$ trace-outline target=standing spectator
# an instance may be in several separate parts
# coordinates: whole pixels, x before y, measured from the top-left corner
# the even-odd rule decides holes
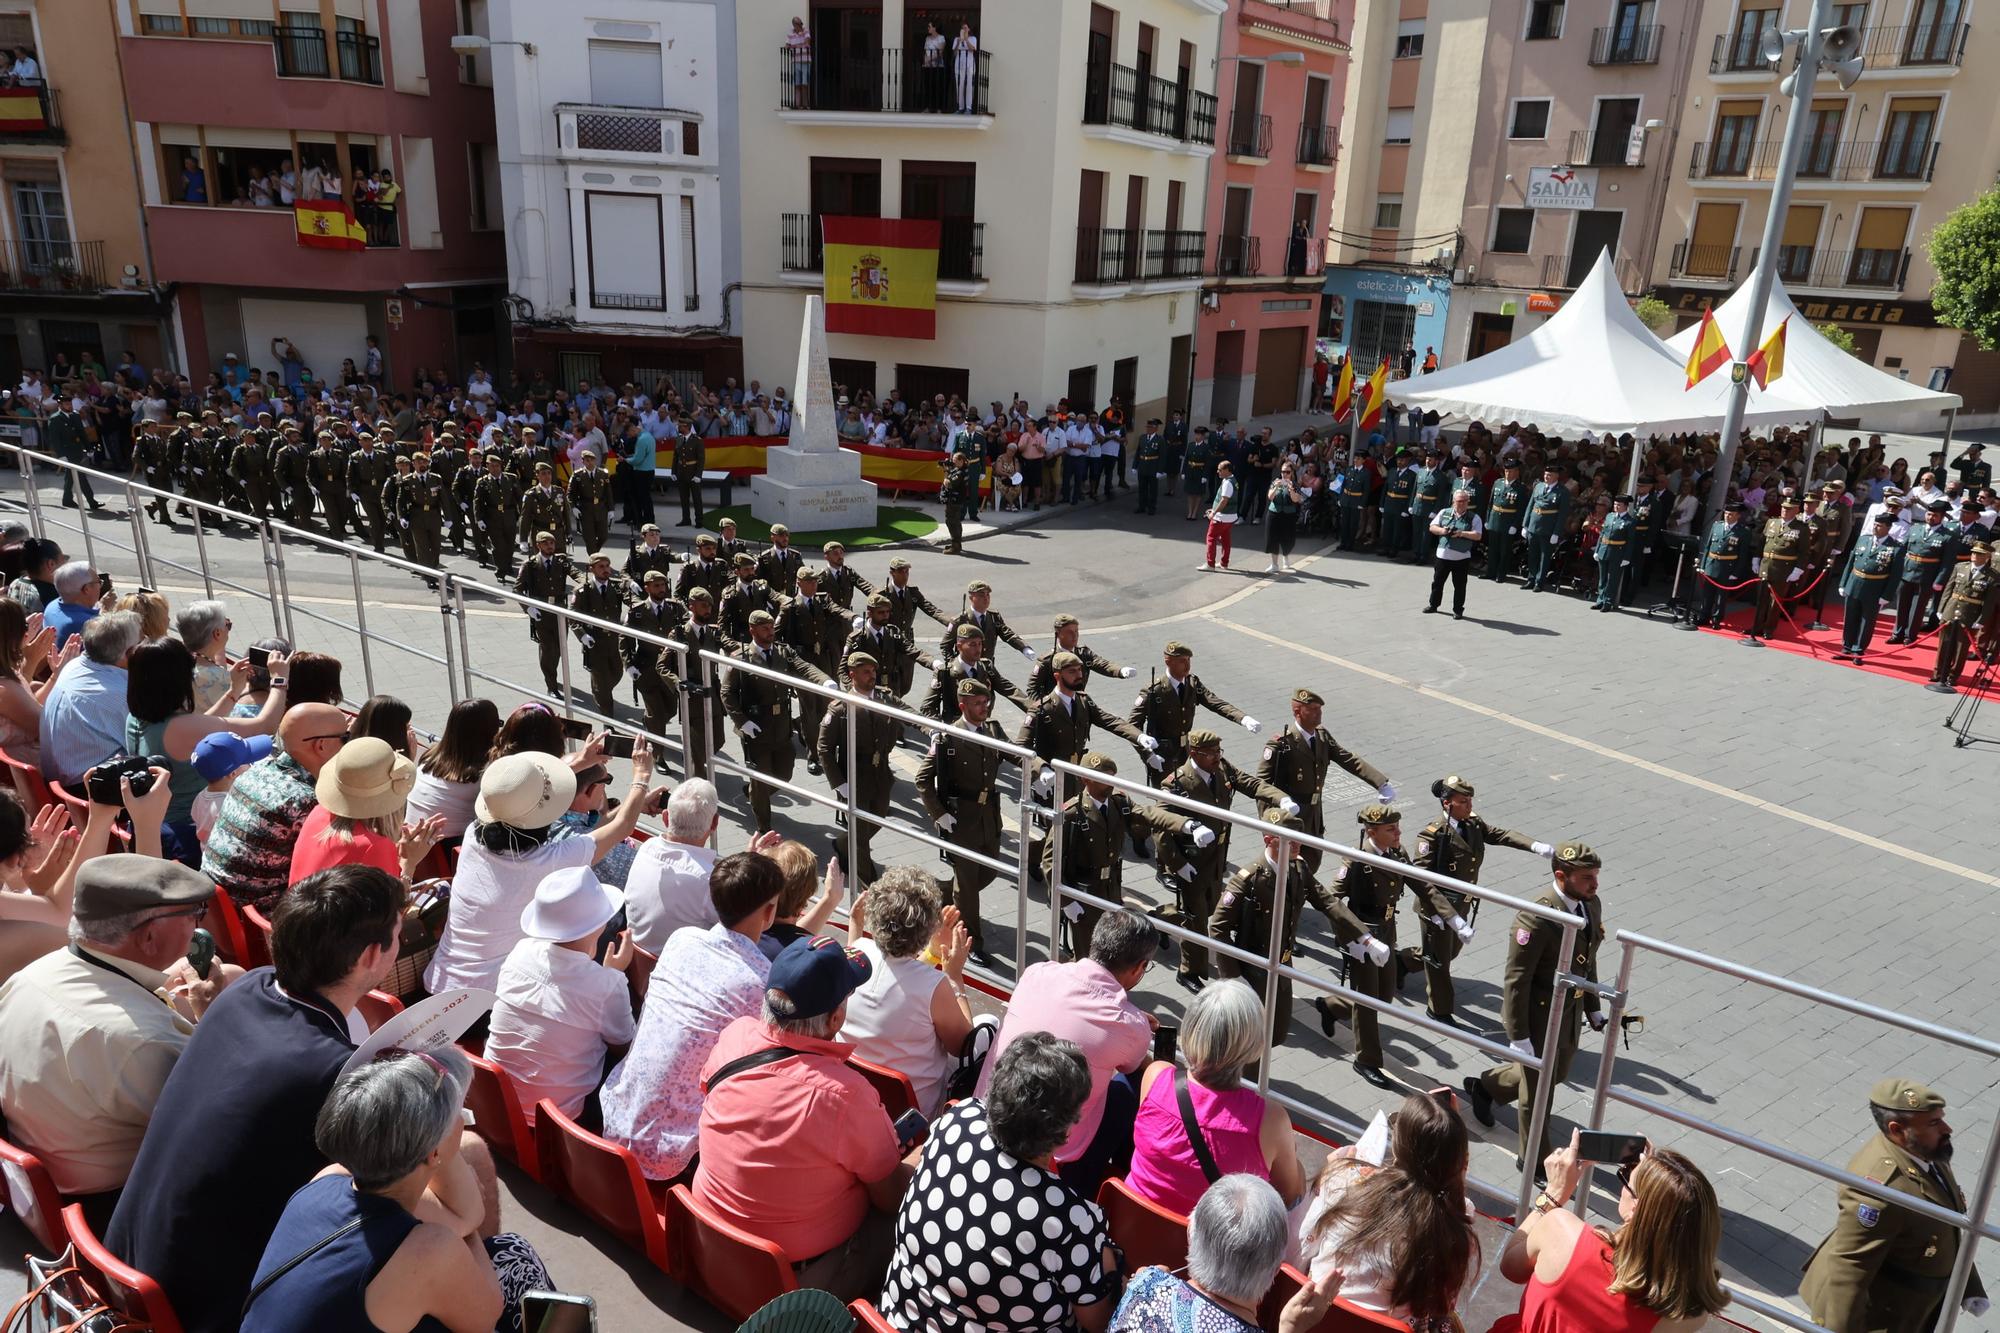
[[[448,714],[441,737],[423,755],[406,807],[412,820],[437,819],[440,846],[456,846],[472,820],[479,778],[501,725],[496,705],[488,699],[467,699],[455,704]]]
[[[406,799],[415,777],[415,764],[375,736],[352,738],[324,765],[314,785],[318,804],[301,825],[292,855],[290,875],[293,883],[320,870],[347,864],[372,865],[408,881],[434,844],[436,824],[428,820],[406,825],[401,821]]]
[[[1180,1333],[1183,1329],[1206,1333],[1259,1333],[1259,1309],[1282,1264],[1288,1234],[1284,1205],[1269,1183],[1248,1175],[1224,1176],[1204,1194],[1189,1219],[1186,1279],[1159,1267],[1146,1267],[1132,1276],[1109,1324],[1110,1333]],[[1341,1289],[1337,1277],[1322,1283],[1308,1280],[1279,1313],[1278,1333],[1304,1333],[1317,1327]]]
[[[369,383],[378,387],[382,387],[384,360],[378,337],[372,334],[367,336],[362,369]],[[381,200],[378,195],[378,208]]]
[[[919,111],[928,112],[941,112],[945,109],[947,81],[946,56],[950,43],[940,30],[937,21],[926,21],[922,52],[920,99]]]
[[[1300,512],[1305,498],[1297,483],[1295,464],[1287,461],[1281,464],[1278,478],[1271,483],[1264,498],[1268,519],[1266,535],[1267,566],[1263,573],[1268,574],[1296,572],[1288,560],[1295,544]]]
[[[864,907],[868,937],[854,944],[870,966],[870,975],[850,998],[843,1033],[863,1059],[899,1071],[911,1080],[918,1109],[931,1117],[943,1103],[946,1080],[974,1027],[963,975],[972,943],[956,909],[943,909],[936,883],[928,874],[909,867],[892,867],[872,884],[857,904]],[[941,970],[919,956],[927,947],[943,962]]]
[[[978,85],[978,42],[968,23],[961,22],[957,36],[952,41],[957,113],[972,114],[976,108]]]
[[[230,788],[203,849],[202,872],[225,887],[240,905],[253,907],[268,915],[291,881],[290,869],[302,826],[315,807],[317,778],[345,743],[344,713],[328,703],[301,703],[287,710],[277,730],[283,748],[254,763]],[[203,744],[214,744],[213,734]]]
[[[1226,571],[1229,566],[1235,526],[1238,520],[1236,483],[1232,477],[1233,465],[1225,459],[1216,463],[1217,485],[1207,513],[1207,527],[1204,540],[1205,552],[1202,569],[1213,572],[1217,567],[1216,556],[1220,550],[1220,568]],[[1191,486],[1189,499],[1192,506],[1194,493]]]
[[[1436,613],[1439,609],[1446,578],[1450,578],[1453,591],[1453,617],[1462,621],[1473,547],[1483,539],[1483,520],[1471,508],[1471,492],[1461,489],[1453,491],[1451,508],[1432,515],[1428,527],[1429,536],[1436,539],[1436,557],[1433,565],[1430,595],[1424,613]]]
[[[209,202],[205,174],[194,156],[184,156],[179,189],[179,202],[186,205],[205,205]]]
[[[99,614],[102,595],[102,577],[85,561],[73,561],[59,567],[53,576],[59,599],[42,608],[43,624],[55,632],[54,648],[60,650],[81,626]]]
[[[713,784],[702,778],[690,778],[675,786],[666,804],[666,836],[649,839],[639,850],[626,879],[626,919],[638,948],[660,957],[673,933],[687,926],[704,932],[717,923],[717,907],[710,888],[710,875],[716,863],[716,852],[710,844],[719,821],[719,796]]]
[[[269,346],[273,357],[278,363],[280,376],[287,389],[294,398],[301,396],[304,370],[304,360],[296,347],[288,338],[274,336]]]
[[[126,662],[140,641],[141,621],[136,613],[120,611],[102,615],[85,625],[78,635],[82,645],[81,657],[60,669],[42,702],[39,728],[41,768],[46,778],[70,786],[80,783],[87,771],[123,751],[129,686]]]
[[[813,54],[813,41],[803,19],[795,16],[785,40],[789,72],[789,105],[792,110],[810,109]]]

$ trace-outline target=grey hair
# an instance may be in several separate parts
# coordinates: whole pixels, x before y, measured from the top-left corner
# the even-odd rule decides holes
[[[16,519],[0,520],[0,544],[14,544],[25,540],[32,535],[29,525],[23,521]]]
[[[999,1054],[984,1102],[993,1139],[1002,1150],[1023,1162],[1039,1160],[1063,1144],[1076,1122],[1092,1088],[1089,1066],[1078,1044],[1037,1030],[1014,1038]]]
[[[188,604],[175,617],[176,634],[190,651],[199,652],[212,637],[228,623],[227,610],[220,600],[200,600]]]
[[[705,779],[690,778],[673,787],[666,806],[668,835],[678,840],[706,838],[716,818],[719,807],[719,795],[715,786]]]
[[[1287,1215],[1279,1193],[1267,1180],[1245,1173],[1223,1176],[1202,1193],[1189,1222],[1188,1272],[1191,1280],[1210,1294],[1245,1305],[1258,1306],[1275,1279],[1288,1242]]]
[[[784,991],[768,988],[764,995],[763,1019],[781,1031],[818,1039],[829,1039],[833,1032],[833,1013],[824,1014],[807,1017],[798,1015],[795,1004]]]
[[[1090,958],[1114,974],[1124,972],[1139,964],[1151,962],[1158,950],[1158,932],[1144,913],[1130,909],[1108,912],[1099,920],[1092,938]]]
[[[936,880],[925,871],[905,866],[891,867],[868,887],[866,909],[867,929],[887,958],[915,957],[936,933],[942,918],[942,901]]]
[[[153,909],[143,909],[87,920],[72,916],[68,926],[68,934],[72,943],[114,946],[122,944],[145,923]]]
[[[1236,1088],[1243,1069],[1260,1057],[1266,1025],[1265,1010],[1261,999],[1247,982],[1240,978],[1212,981],[1197,994],[1185,1011],[1179,1045],[1190,1075],[1200,1084],[1220,1091]]]
[[[472,1072],[464,1054],[446,1045],[429,1052],[376,1060],[351,1070],[337,1081],[320,1109],[314,1129],[315,1144],[326,1157],[349,1171],[358,1189],[377,1193],[419,1169],[458,1121]]]
[[[143,619],[137,611],[117,611],[100,615],[86,622],[78,633],[82,636],[84,653],[91,661],[104,665],[116,665],[125,659],[139,643],[143,634]]]
[[[58,567],[54,572],[52,580],[59,594],[65,598],[82,589],[91,579],[96,571],[88,561],[70,561]]]

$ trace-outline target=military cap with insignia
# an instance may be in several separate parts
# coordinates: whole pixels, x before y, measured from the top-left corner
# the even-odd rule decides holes
[[[649,585],[656,581],[662,584],[667,584],[670,580],[664,570],[652,569],[645,572],[642,579],[643,583]]]
[[[647,523],[642,526],[640,530],[642,536],[649,533],[659,533],[663,530],[655,523]]]
[[[1218,734],[1211,730],[1202,727],[1188,732],[1186,739],[1186,747],[1190,750],[1216,748],[1220,746],[1221,740]]]
[[[545,461],[535,463],[534,471],[538,474],[546,472],[553,475],[553,468],[551,464]]]
[[[1117,770],[1115,763],[1106,755],[1097,751],[1090,751],[1083,756],[1080,762],[1080,766],[1095,772],[1110,774],[1116,774]]]
[[[856,651],[849,654],[846,660],[846,665],[851,669],[859,665],[878,666],[877,659],[870,654],[865,652]]]
[[[1873,520],[1874,525],[1885,527],[1892,526],[1895,520],[1895,515],[1886,508],[1876,513]]]
[[[1082,667],[1082,661],[1076,654],[1064,651],[1056,653],[1052,659],[1052,669],[1059,671],[1074,667]]]
[[[205,903],[213,897],[216,887],[212,880],[178,861],[127,853],[118,853],[93,857],[77,872],[71,912],[80,921],[99,921],[152,909]]]
[[[535,541],[539,542],[544,541],[555,541],[555,536],[552,531],[546,530],[540,530],[535,535]]]
[[[738,552],[733,556],[732,563],[734,567],[739,568],[749,567],[754,568],[756,564],[755,557],[746,552]]]
[[[587,554],[586,560],[587,564],[611,563],[611,557],[608,553],[601,551],[594,551]]]
[[[960,697],[973,696],[989,696],[991,692],[990,688],[982,681],[970,677],[960,679],[957,685],[957,693]]]
[[[965,593],[968,595],[992,592],[989,582],[983,580],[973,580],[966,585]]]
[[[836,551],[840,551],[844,553],[844,545],[838,541],[828,541],[823,544],[822,551],[823,554],[830,554]]]
[[[1732,497],[1725,503],[1724,508],[1725,512],[1741,512],[1745,507],[1745,503],[1740,498]]]
[[[1902,1077],[1888,1077],[1877,1082],[1870,1090],[1869,1099],[1871,1105],[1894,1111],[1919,1112],[1943,1110],[1947,1103],[1941,1095],[1922,1083]]]
[[[1622,493],[1613,497],[1615,502],[1629,504],[1633,502],[1634,498],[1631,494]]]
[[[1194,653],[1189,646],[1178,640],[1169,640],[1164,646],[1163,655],[1167,657],[1191,657]]]
[[[1450,775],[1433,783],[1431,789],[1433,796],[1441,799],[1448,794],[1471,796],[1475,795],[1474,786],[1458,775]]]
[[[1570,840],[1557,845],[1553,861],[1560,866],[1583,868],[1599,868],[1602,864],[1599,855],[1588,845],[1580,841]]]
[[[1282,808],[1273,806],[1261,809],[1258,816],[1267,823],[1286,829],[1295,829],[1301,827],[1302,820],[1297,816],[1286,813]]]
[[[1324,705],[1324,698],[1309,688],[1302,687],[1295,690],[1291,698],[1291,702],[1303,704]]]
[[[775,619],[769,611],[761,608],[751,612],[748,618],[748,624],[754,626],[775,624]]]
[[[977,626],[968,622],[959,624],[954,631],[955,639],[961,641],[971,639],[983,640],[985,636],[982,630]]]
[[[1971,549],[1971,553],[1976,554],[1986,554],[1990,556],[1994,550],[1990,542],[1980,541],[1974,543]]]
[[[870,609],[891,609],[893,604],[890,598],[885,594],[877,592],[867,598],[865,605]]]
[[[1358,821],[1362,826],[1375,827],[1401,823],[1401,814],[1392,806],[1378,802],[1363,806],[1358,813]]]
[[[769,530],[772,536],[785,535],[789,536],[789,530],[788,526],[782,523],[772,524]]]
[[[715,547],[718,543],[718,539],[714,534],[702,533],[696,536],[695,540],[697,547]]]
[[[698,602],[712,605],[714,600],[713,593],[705,586],[697,585],[689,590],[686,596],[686,601],[690,604]]]
[[[891,558],[888,564],[888,568],[892,571],[910,568],[910,563],[906,558],[899,556]]]
[[[1949,514],[1951,507],[1949,501],[1941,498],[1931,501],[1927,507],[1928,512],[1942,514]]]

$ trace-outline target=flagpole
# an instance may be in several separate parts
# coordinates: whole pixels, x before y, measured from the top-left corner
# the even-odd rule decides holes
[[[1812,0],[1799,50],[1799,62],[1760,249],[1751,276],[1751,296],[1747,322],[1735,352],[1746,360],[1750,352],[1761,347],[1765,309],[1775,280],[1780,247],[1798,160],[1810,122],[1810,106],[1820,69],[1824,31],[1831,21],[1832,0]],[[1720,517],[1731,485],[1751,379],[1741,360],[1731,366],[1731,384],[1720,435],[1715,472],[1707,502],[1707,516]]]

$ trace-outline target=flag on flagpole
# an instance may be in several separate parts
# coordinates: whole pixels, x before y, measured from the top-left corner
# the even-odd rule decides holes
[[[1386,358],[1376,369],[1364,386],[1365,400],[1358,425],[1358,431],[1364,432],[1374,429],[1381,421],[1386,398],[1386,381],[1388,365]]]
[[[1704,311],[1699,333],[1686,364],[1686,389],[1691,389],[1713,372],[1732,361],[1732,355],[1711,311]]]
[[[1749,374],[1754,377],[1759,388],[1764,389],[1783,374],[1786,325],[1790,322],[1788,316],[1759,349],[1748,358],[1746,365]]]
[[[1343,360],[1337,382],[1332,407],[1332,413],[1336,420],[1345,417],[1349,412],[1352,406],[1354,379],[1352,360],[1351,356]]]
[[[300,247],[345,250],[364,250],[367,245],[367,230],[355,217],[349,204],[341,200],[321,199],[296,202],[294,206],[297,242]]]

